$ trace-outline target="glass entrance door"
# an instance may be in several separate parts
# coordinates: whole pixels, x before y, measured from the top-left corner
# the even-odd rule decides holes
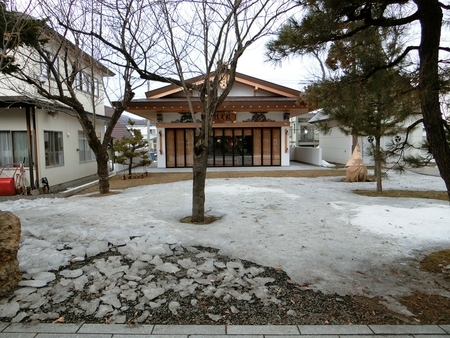
[[[267,128],[214,128],[210,140],[207,165],[213,167],[222,167],[263,166],[281,166],[281,128],[277,127],[269,127]],[[165,133],[166,135],[166,167],[193,167],[194,129],[171,129],[167,128]]]
[[[264,166],[281,165],[281,133],[280,128],[217,128],[213,130],[208,157],[208,166],[213,166],[217,167],[224,166]]]

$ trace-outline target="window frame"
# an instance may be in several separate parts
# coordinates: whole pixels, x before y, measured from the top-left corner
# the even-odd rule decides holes
[[[7,164],[22,163],[23,157],[25,158],[24,166],[29,166],[29,161],[27,139],[27,132],[22,130],[0,130],[0,134],[6,135],[8,139],[8,145],[10,145],[11,149],[2,148],[4,145],[0,143],[0,149],[4,155],[5,151],[12,153],[8,158],[10,159],[7,163],[3,163],[1,156],[0,159],[0,167],[1,167]],[[22,139],[17,142],[16,135],[20,135]],[[0,135],[0,141],[1,143],[3,138]],[[23,143],[22,148],[18,143]],[[21,153],[20,155],[17,153]]]
[[[92,95],[96,97],[99,97],[100,93],[100,82],[98,78],[92,76],[86,72],[82,71],[81,71],[77,74],[76,81],[76,87],[79,91]],[[93,89],[92,87],[92,83],[94,87]]]
[[[40,75],[47,80],[50,79],[55,80],[55,78],[53,74],[50,70],[50,68],[46,61],[41,57],[40,70],[41,74]],[[59,59],[57,55],[52,53],[48,51],[44,51],[44,52],[50,60],[53,60],[54,67],[59,74]]]
[[[64,150],[63,133],[60,131],[54,131],[44,130],[44,141],[45,163],[45,167],[51,167],[64,166]]]
[[[95,154],[91,148],[88,143],[87,137],[83,131],[78,131],[78,145],[79,159],[79,163],[89,163],[97,160]],[[89,154],[89,156],[86,155]]]

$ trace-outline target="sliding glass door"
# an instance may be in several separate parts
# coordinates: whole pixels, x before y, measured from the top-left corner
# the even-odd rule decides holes
[[[210,140],[208,151],[208,166],[215,167],[269,166],[281,166],[281,129],[278,127],[270,127],[268,128],[214,128]],[[193,163],[194,129],[166,129],[166,167],[192,167]]]

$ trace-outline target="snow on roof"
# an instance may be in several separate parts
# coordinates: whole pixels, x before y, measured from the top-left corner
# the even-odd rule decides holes
[[[315,123],[325,121],[329,119],[329,117],[327,114],[323,112],[323,109],[318,109],[311,112],[312,113],[316,114],[307,122],[310,123]]]

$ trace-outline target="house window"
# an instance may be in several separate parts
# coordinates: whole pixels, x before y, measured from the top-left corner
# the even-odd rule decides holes
[[[99,97],[99,80],[96,78],[94,78],[94,95],[95,97]]]
[[[63,139],[62,132],[44,131],[45,153],[45,162],[46,166],[59,166],[64,165]]]
[[[97,78],[93,78],[88,74],[85,72],[80,72],[77,77],[76,88],[81,91],[90,94],[92,94],[97,97],[99,96],[99,81]]]
[[[78,141],[79,157],[79,161],[82,162],[90,162],[95,160],[96,158],[94,153],[90,147],[88,143],[88,141],[83,131],[79,131],[78,134]]]
[[[0,166],[3,166],[7,164],[19,163],[23,162],[25,165],[29,165],[28,154],[27,139],[27,135],[25,131],[0,131]]]
[[[57,56],[49,52],[45,52],[47,56],[47,57],[52,64],[52,66],[43,58],[41,58],[41,75],[43,79],[56,79],[51,71],[51,67],[54,67],[56,71],[59,71],[59,60]]]

